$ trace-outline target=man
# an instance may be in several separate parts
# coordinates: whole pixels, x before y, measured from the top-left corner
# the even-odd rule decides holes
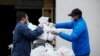
[[[28,17],[26,13],[24,12],[18,12],[17,15],[17,20],[18,22],[15,28],[13,36],[13,47],[12,56],[30,56],[31,46],[31,41],[32,41],[36,40],[38,36],[39,36],[43,33],[42,26],[42,25],[37,27],[34,31],[33,29],[33,31],[29,29],[27,25],[28,19]]]
[[[54,34],[58,35],[62,38],[64,39],[72,42],[72,47],[75,54],[75,56],[89,56],[90,52],[89,38],[88,34],[88,30],[86,24],[86,23],[83,18],[82,15],[82,13],[80,9],[77,8],[73,10],[72,11],[69,15],[70,16],[73,18],[73,21],[71,22],[59,23],[55,25],[57,29],[58,28],[62,28],[73,29],[73,33],[72,31],[71,35],[69,35],[63,32],[51,31],[52,34]]]

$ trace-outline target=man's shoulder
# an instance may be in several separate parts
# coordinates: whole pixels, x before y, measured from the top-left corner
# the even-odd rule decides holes
[[[83,19],[85,18],[81,18],[78,22],[78,24],[86,24],[85,20]]]
[[[27,25],[22,23],[17,23],[16,27],[14,28],[17,29],[25,29],[23,28],[27,27]]]
[[[18,23],[17,26],[20,27],[26,27],[27,25],[23,23]]]
[[[77,25],[75,26],[86,27],[86,23],[83,19],[79,21],[75,24]]]

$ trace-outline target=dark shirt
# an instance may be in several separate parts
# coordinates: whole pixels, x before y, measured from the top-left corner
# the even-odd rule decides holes
[[[38,36],[40,36],[43,32],[42,28],[38,27],[34,30],[33,31],[28,28],[27,24],[21,23],[17,23],[17,24],[14,31],[13,38],[13,47],[12,56],[30,56],[31,48],[31,41],[32,41],[36,40]]]

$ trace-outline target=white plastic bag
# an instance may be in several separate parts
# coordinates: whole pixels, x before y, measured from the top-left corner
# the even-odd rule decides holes
[[[49,41],[53,41],[55,38],[57,36],[50,33],[48,33],[48,39]]]
[[[51,30],[51,29],[55,30],[57,28],[55,28],[53,23],[49,23],[49,27],[51,28],[47,31],[49,31],[48,35],[48,39],[49,41],[53,41],[55,39],[56,35],[51,34],[50,30]]]
[[[32,31],[36,29],[37,27],[37,26],[32,24],[32,23],[29,22],[28,25],[29,29],[33,30]]]
[[[49,24],[48,19],[49,21],[49,17],[42,17],[44,16],[40,17],[38,21],[39,21],[39,24],[43,24],[44,26],[43,31],[44,29],[44,33],[40,36],[39,37],[40,39],[52,41],[53,40],[55,36],[50,33],[49,34],[49,29],[50,31],[52,25],[53,24]],[[50,25],[50,27],[48,26]]]
[[[31,51],[31,56],[56,56],[56,54],[54,50],[53,46],[48,43],[45,43],[45,48],[44,46],[40,46],[36,48]]]
[[[31,53],[30,56],[45,56],[46,50],[46,48],[44,46],[40,46],[32,50],[31,49]]]
[[[54,51],[54,50],[53,46],[48,43],[45,43],[45,47],[47,51]]]
[[[72,50],[72,49],[64,47],[59,48],[57,51],[54,51],[54,50],[53,46],[48,43],[45,43],[45,48],[44,46],[40,46],[36,48],[31,51],[31,56],[75,56]]]
[[[48,20],[50,18],[46,17],[42,16],[43,17],[40,17],[38,21],[40,25],[41,23],[44,27],[43,28],[44,33],[40,36],[38,38],[45,40],[47,40],[48,35],[47,30],[48,30],[48,26],[45,26],[49,23]]]
[[[48,21],[49,17],[47,17],[41,16],[38,21],[40,25],[41,24],[46,24],[46,26],[49,22]]]
[[[43,27],[44,33],[40,36],[38,37],[41,39],[46,40],[53,41],[56,35],[54,35],[49,32],[51,29],[55,30],[54,24],[53,23],[49,23],[49,21],[48,23],[49,17],[42,17],[44,16],[40,17],[38,21],[39,21],[39,24],[43,24],[44,28]]]
[[[11,45],[8,45],[8,49],[12,49],[13,48],[13,44],[9,44]]]
[[[57,52],[60,56],[75,56],[72,50],[72,49],[64,47],[62,47],[58,49]]]
[[[44,24],[44,29],[43,27],[44,33],[40,36],[39,37],[40,39],[52,41],[55,39],[56,35],[54,35],[49,32],[51,29],[56,29],[54,28],[50,28],[49,26],[45,25]]]
[[[37,37],[44,40],[47,40],[48,36],[48,31],[49,27],[45,25],[44,26],[43,30],[44,32],[41,36]]]
[[[57,56],[56,50],[55,52],[53,46],[48,43],[45,43],[46,52],[46,56]]]
[[[51,27],[53,28],[49,29],[48,38],[49,41],[53,41],[55,39],[56,35],[51,34],[50,30],[53,29],[55,30],[55,27]]]

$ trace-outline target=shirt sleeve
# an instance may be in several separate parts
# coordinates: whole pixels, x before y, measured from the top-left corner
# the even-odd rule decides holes
[[[84,32],[85,28],[84,24],[80,23],[75,26],[71,35],[65,34],[67,33],[60,32],[59,35],[60,37],[66,40],[73,42],[77,39],[78,39],[79,36]]]
[[[25,36],[27,38],[33,40],[35,39],[43,33],[43,32],[42,28],[38,27],[34,30],[33,31],[29,29],[27,25],[22,25],[20,28],[20,30],[21,34]]]
[[[63,28],[72,29],[73,27],[73,22],[67,22],[63,23],[58,23],[54,26],[57,28]]]

